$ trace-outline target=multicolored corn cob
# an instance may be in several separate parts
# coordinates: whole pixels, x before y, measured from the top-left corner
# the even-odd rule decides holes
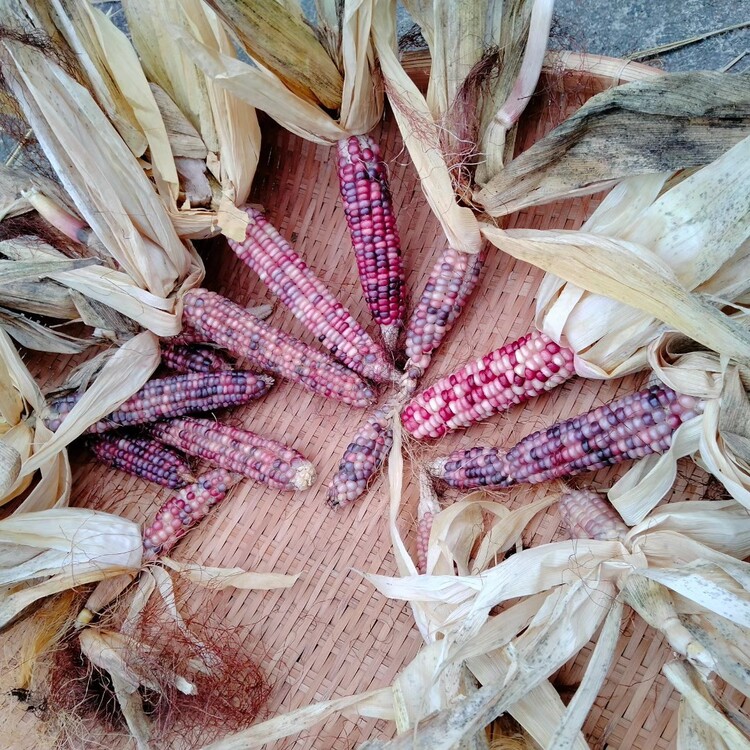
[[[381,346],[375,342],[320,280],[260,211],[246,205],[245,210],[249,218],[245,240],[241,243],[228,239],[229,245],[241,260],[256,272],[266,285],[337,359],[356,372],[377,382],[388,382],[394,379],[394,370]]]
[[[302,385],[315,393],[359,407],[365,407],[371,404],[376,396],[374,390],[354,373],[324,353],[250,315],[240,306],[215,293],[202,289],[192,289],[183,297],[183,320],[208,340],[220,346],[238,358],[246,358],[255,366]]]
[[[375,320],[380,326],[384,342],[389,351],[394,351],[405,312],[405,278],[399,238],[385,164],[381,160],[379,145],[368,135],[355,135],[338,142],[338,173],[342,200],[355,254],[359,275],[366,301]]]
[[[179,334],[168,338],[162,339],[163,345],[183,346],[187,346],[206,343],[206,338],[189,326],[183,322],[183,327]],[[273,311],[273,306],[269,304],[261,304],[261,305],[246,307],[245,311],[260,320],[264,320],[268,318]]]
[[[174,546],[189,530],[206,516],[212,507],[224,499],[229,489],[240,481],[241,477],[219,468],[202,475],[195,483],[187,486],[171,497],[161,506],[154,519],[143,532],[144,558],[148,560],[168,553]]]
[[[192,345],[187,346],[164,344],[161,348],[162,363],[168,368],[180,373],[197,372],[205,373],[231,369],[230,363],[217,351],[207,346]]]
[[[440,511],[439,501],[429,474],[425,470],[420,470],[419,475],[420,498],[418,506],[417,549],[417,566],[419,573],[424,574],[427,570],[427,559],[430,536],[434,518]]]
[[[138,392],[121,404],[119,408],[85,430],[87,434],[98,434],[120,427],[148,423],[161,419],[241,405],[265,395],[275,382],[271,377],[250,372],[228,370],[215,373],[192,373],[155,379],[147,382]],[[45,422],[49,429],[56,430],[81,397],[79,392],[54,400],[48,407]]]
[[[466,489],[481,487],[500,488],[522,483],[537,483],[596,469],[668,450],[675,430],[683,423],[703,412],[704,402],[691,396],[679,394],[664,385],[656,385],[601,406],[583,415],[574,417],[526,437],[506,452],[496,448],[479,447],[464,451],[457,451],[432,463],[428,468],[431,473],[457,488]]]
[[[151,428],[151,434],[159,440],[191,455],[199,457],[217,466],[279,489],[302,490],[309,488],[315,480],[316,474],[313,465],[295,450],[277,441],[262,437],[254,433],[207,419],[182,418],[158,423]]]
[[[152,439],[115,435],[108,435],[92,440],[89,446],[97,459],[114,468],[172,489],[177,489],[195,481],[188,465],[182,456],[162,443]]]
[[[391,424],[393,417],[393,405],[387,405],[369,417],[346,448],[337,471],[329,485],[327,500],[329,506],[333,508],[341,508],[357,500],[365,491],[369,483],[385,459],[392,445],[393,435]]]
[[[571,490],[565,492],[560,498],[558,507],[563,525],[573,539],[591,539],[603,541],[618,540],[624,540],[629,530],[627,526],[611,504],[599,493],[589,490]]]
[[[485,245],[479,253],[472,255],[460,252],[450,247],[445,248],[432,270],[419,301],[410,318],[406,334],[405,349],[408,359],[405,369],[406,377],[416,381],[425,371],[431,360],[433,353],[442,342],[463,309],[478,281],[486,256],[487,249]]]
[[[416,396],[405,406],[401,417],[405,429],[417,439],[437,438],[453,430],[467,427],[554,388],[574,375],[573,352],[565,347],[561,347],[542,333],[534,331],[464,366],[450,375],[445,376]]]

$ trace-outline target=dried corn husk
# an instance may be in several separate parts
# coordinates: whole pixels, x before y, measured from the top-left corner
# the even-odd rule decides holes
[[[750,74],[733,75],[714,72],[690,72],[661,75],[615,87],[593,97],[564,122],[518,157],[504,171],[488,170],[491,179],[475,196],[477,202],[492,216],[506,215],[530,206],[598,192],[628,177],[677,171],[709,163],[750,134]]]

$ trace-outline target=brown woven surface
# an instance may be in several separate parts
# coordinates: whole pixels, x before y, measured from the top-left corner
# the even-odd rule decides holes
[[[246,481],[176,550],[175,557],[217,566],[240,566],[250,570],[303,573],[293,589],[276,592],[224,592],[193,600],[195,607],[209,607],[256,645],[258,654],[275,685],[270,708],[272,714],[328,699],[387,685],[422,645],[408,607],[374,592],[354,570],[395,574],[386,522],[388,501],[380,478],[362,501],[340,513],[325,506],[325,488],[349,439],[366,413],[313,396],[289,383],[280,383],[265,400],[221,417],[291,444],[314,463],[320,476],[311,491],[295,494],[280,492]],[[375,334],[361,294],[339,198],[335,162],[330,149],[305,142],[264,121],[264,159],[256,179],[253,200],[265,206],[270,219],[354,313]],[[665,748],[674,747],[676,699],[658,670],[671,654],[639,618],[632,617],[618,647],[618,657],[584,730],[593,748]],[[519,336],[531,328],[540,271],[492,250],[479,289],[429,371],[424,386],[469,359]],[[530,404],[433,445],[407,446],[415,460],[480,443],[508,444],[545,425],[635,389],[644,379],[636,376],[609,384],[576,379]],[[443,242],[439,225],[431,216],[395,126],[390,118],[376,135],[388,162],[412,297],[417,293]],[[142,522],[168,492],[101,467],[74,448],[74,503],[117,512]],[[546,75],[524,121],[520,147],[527,147],[564,114],[613,81],[584,74]],[[14,655],[24,627],[23,622],[5,633],[3,674],[0,678],[0,748],[46,747],[35,716],[6,693],[13,684]],[[207,256],[208,286],[243,304],[272,299],[254,275],[218,244]],[[367,737],[391,735],[393,726],[380,721],[340,719],[319,726],[314,732],[274,744],[273,748],[352,748]],[[595,205],[588,198],[532,209],[509,218],[509,226],[576,229]],[[562,537],[555,507],[532,522],[524,541],[534,545]],[[68,357],[32,357],[33,369],[44,386],[59,382],[70,362]],[[701,496],[707,477],[690,463],[683,462],[674,497]],[[402,524],[413,550],[417,490],[413,482],[407,485]],[[557,686],[575,685],[591,650],[587,649],[557,676]],[[521,488],[497,497],[513,507],[544,495],[548,488]],[[270,321],[302,338],[311,339],[285,309],[278,305]],[[596,473],[590,483],[605,488],[624,468]]]

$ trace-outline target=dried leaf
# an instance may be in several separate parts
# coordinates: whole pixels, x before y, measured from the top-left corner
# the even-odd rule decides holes
[[[205,588],[219,590],[229,587],[252,590],[270,590],[278,588],[289,588],[299,579],[300,574],[290,575],[267,573],[248,572],[241,568],[226,568],[205,566],[193,563],[178,562],[169,558],[162,558],[161,562],[167,567],[183,575],[192,582]]]
[[[32,350],[70,354],[80,353],[96,342],[92,340],[79,338],[55,331],[19,313],[0,308],[0,325],[21,345]]]

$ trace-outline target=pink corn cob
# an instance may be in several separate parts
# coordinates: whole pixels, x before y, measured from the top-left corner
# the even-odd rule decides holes
[[[183,327],[179,334],[163,339],[163,346],[187,346],[206,343],[206,338],[183,321]],[[261,320],[267,319],[273,311],[272,305],[268,304],[262,304],[245,308],[246,312]]]
[[[442,342],[462,310],[478,281],[486,256],[486,246],[478,253],[471,256],[449,247],[445,248],[435,265],[427,281],[421,297],[409,320],[406,336],[405,349],[408,359],[405,369],[408,378],[416,380],[424,373],[431,360],[433,353]]]
[[[405,279],[399,238],[385,166],[380,157],[380,148],[369,135],[357,135],[338,141],[338,172],[341,194],[364,295],[374,319],[380,325],[384,343],[390,351],[394,351],[405,312]]]
[[[167,344],[161,346],[162,363],[170,369],[180,373],[197,372],[205,373],[231,369],[230,365],[218,351],[206,346],[184,346]]]
[[[418,439],[439,437],[453,430],[467,427],[554,388],[574,375],[573,352],[557,344],[542,333],[534,331],[509,344],[465,365],[453,373],[442,378],[411,400],[403,410],[402,421],[405,429]]]
[[[275,440],[264,438],[252,432],[206,419],[182,418],[159,423],[152,427],[151,434],[159,440],[192,455],[202,458],[219,467],[280,489],[301,490],[309,488],[316,478],[314,467],[298,452]]]
[[[193,289],[186,294],[183,301],[183,321],[212,342],[222,347],[238,358],[246,358],[255,366],[300,384],[314,392],[359,407],[366,407],[374,400],[375,392],[354,373],[322,352],[248,314],[243,308],[215,293],[202,289]]]
[[[612,505],[598,493],[590,490],[569,490],[562,495],[559,501],[559,509],[562,522],[572,539],[592,539],[604,541],[617,540],[623,541],[629,530]]]
[[[390,382],[394,376],[394,371],[383,350],[354,319],[349,312],[331,293],[260,211],[246,205],[245,210],[250,220],[247,228],[246,239],[241,243],[228,239],[229,245],[241,260],[256,272],[266,285],[337,359],[356,372],[377,382]]]
[[[435,516],[440,512],[440,507],[435,489],[428,473],[421,469],[419,475],[420,497],[418,508],[417,547],[417,567],[419,572],[423,574],[427,571],[427,561],[429,542],[432,527]]]
[[[390,426],[394,411],[390,405],[378,410],[367,420],[347,447],[339,464],[338,470],[329,484],[327,502],[331,508],[341,508],[357,500],[365,491],[374,474],[381,466],[392,445],[393,432]]]
[[[202,475],[195,483],[183,488],[164,503],[149,526],[143,531],[145,558],[149,560],[168,553],[187,531],[203,519],[214,505],[222,501],[226,496],[227,490],[240,481],[240,476],[219,468]]]
[[[271,377],[250,372],[228,370],[215,373],[193,373],[155,379],[147,382],[138,392],[121,404],[119,408],[87,429],[86,434],[102,433],[123,426],[130,426],[191,413],[209,411],[247,403],[264,395],[275,382]],[[54,400],[49,406],[45,421],[50,430],[56,430],[81,397],[79,392]]]
[[[115,435],[107,435],[93,440],[89,447],[98,459],[111,467],[173,489],[179,488],[195,481],[189,467],[181,455],[156,440]]]
[[[683,423],[703,412],[704,403],[694,397],[680,394],[665,386],[656,385],[639,392],[623,397],[580,416],[574,417],[526,437],[506,452],[496,448],[477,447],[466,451],[457,451],[433,463],[428,470],[452,486],[463,489],[482,487],[500,488],[522,483],[538,483],[597,469],[654,453],[663,453],[670,447],[673,433]]]

